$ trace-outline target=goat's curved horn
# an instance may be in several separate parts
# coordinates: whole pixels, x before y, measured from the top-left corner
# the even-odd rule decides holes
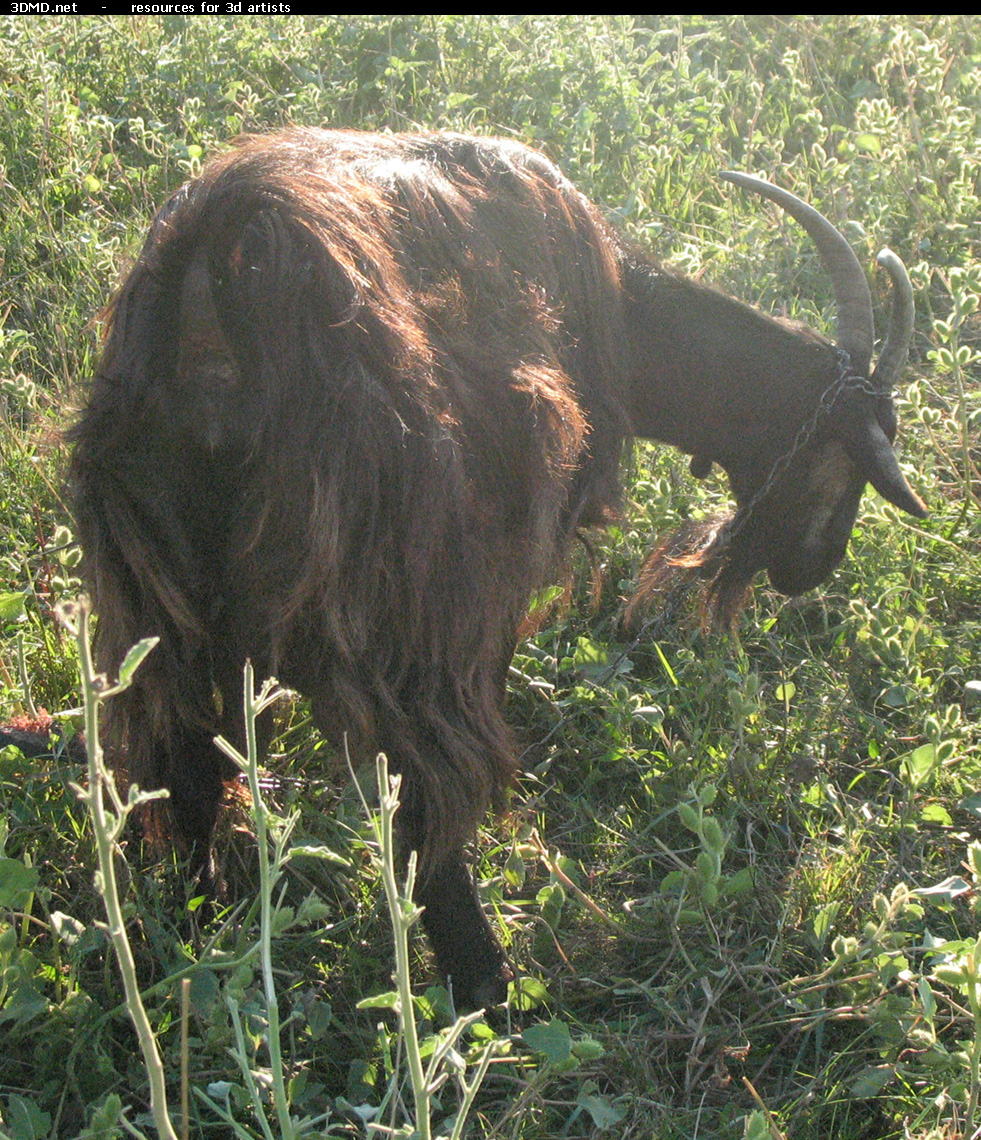
[[[914,307],[913,290],[905,265],[897,255],[887,248],[882,248],[875,259],[888,273],[892,286],[892,303],[889,324],[874,372],[871,378],[873,386],[885,392],[890,392],[906,363],[914,322]]]
[[[772,200],[798,221],[816,244],[833,284],[837,305],[837,346],[849,354],[852,372],[860,377],[868,374],[874,338],[874,329],[870,289],[857,256],[837,229],[815,209],[790,192],[764,180],[743,173],[723,171],[720,177]],[[842,424],[845,448],[861,474],[887,501],[916,518],[923,518],[928,513],[922,501],[910,487],[902,473],[887,433],[872,411],[852,422],[851,430]],[[905,364],[913,326],[914,310],[912,286],[902,260],[885,248],[876,257],[891,279],[893,295],[889,326],[876,368],[869,382],[884,395],[890,391]]]
[[[843,431],[843,441],[846,452],[862,476],[888,501],[898,508],[917,518],[925,518],[928,512],[922,500],[910,487],[901,470],[888,437],[873,414],[869,413],[868,417],[848,431]]]
[[[837,346],[849,354],[853,371],[862,376],[867,375],[871,359],[874,337],[873,313],[870,290],[863,270],[856,255],[842,234],[814,208],[792,193],[767,181],[741,172],[723,171],[719,176],[743,188],[773,200],[799,222],[815,243],[832,281],[837,305]]]
[[[917,518],[924,518],[927,512],[922,501],[909,486],[900,469],[890,442],[895,432],[895,414],[892,408],[892,400],[887,400],[888,416],[884,421],[881,414],[877,420],[870,412],[846,442],[846,449],[862,474],[886,500]],[[886,395],[890,392],[906,363],[914,322],[914,303],[912,286],[903,261],[887,247],[877,254],[877,261],[888,273],[892,286],[892,304],[888,327],[875,370],[870,380],[872,386]]]

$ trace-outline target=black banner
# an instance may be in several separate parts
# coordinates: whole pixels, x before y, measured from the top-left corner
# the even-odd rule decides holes
[[[119,2],[103,4],[89,0],[0,0],[0,14],[31,16],[84,15],[203,15],[267,15],[312,14],[312,5],[296,0],[142,0],[138,2]]]

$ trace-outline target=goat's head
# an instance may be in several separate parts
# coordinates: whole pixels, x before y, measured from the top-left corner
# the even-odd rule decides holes
[[[776,201],[808,230],[832,279],[838,309],[836,345],[801,326],[775,321],[714,292],[656,270],[627,292],[639,307],[630,325],[634,348],[631,412],[636,433],[669,440],[692,453],[691,472],[704,477],[715,461],[727,470],[739,508],[732,517],[688,528],[657,549],[647,561],[635,605],[663,587],[677,564],[697,568],[710,581],[709,595],[721,617],[729,618],[756,572],[764,568],[779,591],[796,595],[821,583],[843,558],[866,482],[901,510],[923,518],[925,506],[905,481],[891,446],[897,429],[891,391],[905,364],[913,321],[913,291],[902,261],[888,249],[877,257],[892,281],[893,299],[889,325],[875,370],[870,369],[874,336],[871,295],[862,268],[844,237],[820,214],[796,196],[760,179],[727,172],[722,177]],[[657,321],[654,346],[650,331],[637,335],[638,314],[644,326]],[[681,394],[665,395],[673,380]]]

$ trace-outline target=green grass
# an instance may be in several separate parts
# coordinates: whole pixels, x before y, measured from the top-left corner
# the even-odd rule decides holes
[[[657,17],[361,16],[307,19],[3,18],[0,46],[0,721],[40,706],[57,715],[78,705],[75,651],[52,617],[56,602],[75,596],[77,553],[59,485],[65,457],[59,439],[98,356],[98,311],[137,249],[155,205],[236,133],[294,122],[381,129],[440,128],[511,134],[541,147],[630,234],[666,259],[764,308],[829,329],[834,299],[808,240],[776,211],[717,183],[720,168],[764,173],[810,199],[841,225],[868,263],[884,243],[904,257],[916,286],[917,326],[900,402],[903,461],[932,514],[914,524],[869,494],[843,567],[820,590],[788,602],[760,584],[735,638],[703,633],[694,610],[631,641],[620,627],[621,600],[654,535],[727,499],[724,478],[694,484],[680,455],[645,447],[637,456],[626,518],[601,544],[606,593],[591,609],[585,577],[574,607],[518,650],[509,707],[526,770],[506,820],[488,825],[477,846],[485,900],[527,983],[508,1025],[473,1029],[460,1051],[473,1060],[495,1034],[501,1041],[472,1112],[469,1136],[513,1140],[593,1137],[723,1140],[784,1135],[795,1140],[953,1140],[979,1127],[978,852],[981,823],[981,708],[965,686],[981,678],[979,378],[981,269],[981,22],[974,16]],[[147,1130],[148,1088],[93,886],[95,841],[70,785],[83,775],[67,755],[43,763],[0,754],[0,1132],[20,1138],[122,1135],[113,1097]],[[394,1007],[358,1008],[364,998],[391,990],[393,951],[370,828],[339,761],[324,751],[301,704],[284,711],[269,794],[282,813],[300,812],[293,840],[339,857],[291,859],[273,949],[283,1057],[295,1117],[330,1116],[312,1135],[361,1136],[400,1062]],[[175,1104],[180,1074],[180,978],[191,977],[190,1084],[227,1107],[243,1135],[261,1135],[238,1063],[230,995],[240,1011],[248,1062],[264,1081],[265,978],[239,959],[256,938],[258,864],[242,808],[229,810],[219,836],[233,911],[201,917],[176,866],[154,862],[128,837],[124,905],[144,996]],[[423,1038],[446,1017],[422,939],[413,968]],[[191,1135],[227,1137],[231,1127],[195,1096]],[[432,1109],[437,1124],[456,1108],[449,1092]]]

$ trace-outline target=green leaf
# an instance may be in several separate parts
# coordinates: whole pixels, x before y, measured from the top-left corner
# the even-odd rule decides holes
[[[539,980],[529,977],[521,977],[517,981],[509,983],[509,1002],[519,1009],[525,1011],[537,1008],[549,999],[548,990]]]
[[[526,865],[517,848],[513,847],[509,855],[504,868],[504,875],[508,885],[514,888],[520,888],[524,884],[526,872]]]
[[[288,853],[290,859],[300,856],[318,859],[340,866],[347,867],[351,866],[351,860],[341,855],[324,845],[306,845],[298,844],[291,847]]]
[[[541,915],[545,922],[554,929],[559,924],[566,899],[566,892],[562,884],[556,882],[542,888],[537,894],[536,899],[541,909]]]
[[[125,688],[129,686],[136,671],[144,659],[159,642],[159,637],[151,637],[142,640],[132,647],[125,656],[119,670],[118,683],[120,687]]]
[[[711,807],[717,798],[718,790],[716,785],[711,783],[706,783],[698,790],[697,797],[699,804],[704,807]]]
[[[917,983],[917,991],[923,1010],[923,1014],[927,1021],[932,1024],[937,1008],[937,1003],[928,979],[925,977],[920,977]]]
[[[744,1118],[744,1127],[743,1140],[769,1140],[772,1134],[765,1113],[755,1110]]]
[[[399,1007],[399,995],[396,990],[385,992],[365,998],[357,1003],[357,1009],[384,1009],[397,1010]]]
[[[605,1049],[602,1043],[591,1037],[586,1036],[575,1040],[572,1045],[572,1053],[581,1061],[588,1061],[597,1059],[605,1054]]]
[[[725,897],[734,899],[745,896],[753,891],[755,887],[755,878],[752,867],[744,867],[726,879],[723,884],[723,892]]]
[[[26,620],[25,599],[27,595],[26,591],[0,593],[0,621],[5,624],[19,622]]]
[[[970,795],[962,800],[959,805],[960,809],[981,818],[981,792]]]
[[[113,1093],[108,1096],[103,1104],[94,1111],[89,1125],[81,1134],[79,1140],[112,1140],[121,1135],[125,1135],[119,1122],[122,1111],[122,1104],[121,1099],[117,1094]]]
[[[700,828],[700,817],[696,811],[687,803],[683,803],[678,805],[678,814],[684,826],[690,830],[698,833]]]
[[[532,598],[529,605],[529,613],[535,613],[548,607],[555,601],[561,597],[564,592],[564,587],[557,585],[546,587],[536,593]]]
[[[541,1024],[530,1027],[522,1033],[522,1038],[533,1050],[544,1055],[549,1064],[557,1065],[567,1060],[571,1055],[572,1050],[571,1035],[567,1024],[560,1019],[554,1017],[547,1025]]]
[[[913,790],[922,787],[933,773],[937,761],[936,746],[932,743],[923,745],[900,758],[902,772]]]
[[[608,649],[584,636],[580,636],[577,640],[577,645],[572,658],[577,666],[595,666],[606,665],[609,659]]]
[[[966,893],[973,889],[961,876],[952,876],[930,887],[916,889],[911,893],[918,897],[931,899],[935,901],[948,901]]]
[[[38,872],[17,859],[2,857],[0,861],[0,907],[18,907],[23,905],[31,893],[36,887],[39,879]]]
[[[33,1102],[12,1092],[7,1098],[7,1107],[5,1115],[5,1124],[11,1140],[45,1140],[50,1134],[52,1120],[49,1114],[41,1111]]]
[[[207,1019],[218,1000],[220,996],[220,983],[217,973],[210,969],[198,966],[190,975],[190,997],[192,1005],[196,1014]]]
[[[49,1005],[44,995],[38,990],[34,980],[39,971],[38,964],[31,954],[25,951],[17,951],[15,947],[4,944],[0,949],[0,960],[3,964],[3,981],[7,996],[0,1014],[0,1022],[10,1022],[18,1026],[25,1025],[38,1015],[49,1011]],[[13,928],[9,928],[10,935],[15,937]],[[4,1033],[0,1029],[0,1040]]]
[[[977,879],[981,880],[981,843],[973,842],[968,847],[968,862],[970,866],[972,875]]]
[[[677,688],[679,684],[677,677],[672,668],[659,643],[655,641],[654,647],[662,666],[672,685]]]
[[[331,908],[325,903],[314,895],[310,893],[303,901],[298,908],[295,921],[297,925],[304,925],[319,924],[325,921],[332,912]]]
[[[498,1040],[498,1035],[491,1026],[484,1021],[476,1021],[471,1024],[470,1029],[470,1034],[474,1040],[483,1043],[488,1043],[492,1041]]]
[[[855,141],[856,148],[869,153],[880,154],[882,149],[881,142],[877,136],[867,132],[863,132],[856,136]]]
[[[311,1007],[307,1015],[307,1023],[314,1041],[319,1040],[325,1036],[333,1020],[332,1008],[329,1002],[318,1000]]]
[[[576,1103],[585,1109],[591,1116],[594,1126],[601,1130],[606,1130],[614,1127],[625,1117],[625,1110],[619,1106],[612,1104],[609,1098],[592,1091],[596,1087],[594,1082],[589,1082],[578,1094]]]
[[[60,911],[52,911],[50,917],[52,927],[59,938],[65,945],[72,946],[76,944],[86,931],[85,925],[72,916]]]
[[[895,1069],[892,1065],[868,1066],[851,1083],[850,1090],[853,1096],[858,1099],[873,1099],[895,1076]]]
[[[881,698],[882,702],[891,708],[904,708],[909,702],[909,693],[906,687],[902,685],[897,685],[891,687],[884,692]]]
[[[816,941],[819,945],[823,945],[835,922],[841,905],[840,901],[832,901],[822,906],[815,918],[812,926]]]
[[[717,820],[713,817],[705,817],[702,822],[701,837],[705,845],[710,851],[720,854],[725,851],[726,843],[722,830]]]

